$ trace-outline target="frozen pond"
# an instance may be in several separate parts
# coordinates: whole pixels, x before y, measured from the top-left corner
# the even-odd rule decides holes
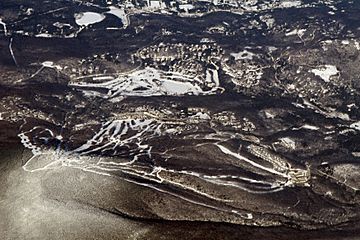
[[[76,24],[78,24],[80,26],[89,26],[89,25],[97,23],[103,21],[105,18],[106,17],[102,14],[101,14],[94,12],[83,12],[85,13],[81,13],[75,14],[75,18]]]
[[[129,25],[130,24],[128,16],[126,14],[124,9],[122,9],[112,6],[109,7],[110,11],[106,12],[113,15],[117,17],[121,20],[123,24],[123,28],[127,28]]]

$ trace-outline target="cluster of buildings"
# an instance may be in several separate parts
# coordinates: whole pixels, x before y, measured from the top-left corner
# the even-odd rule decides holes
[[[289,162],[285,159],[281,157],[276,154],[271,152],[267,149],[263,147],[255,145],[251,145],[248,147],[248,151],[255,156],[268,162],[271,164],[273,169],[278,172],[286,174],[289,178],[287,184],[293,185],[304,186],[308,185],[308,181],[310,180],[310,173],[309,169],[306,169],[292,168]]]
[[[117,4],[123,6],[127,8],[144,8],[150,10],[164,10],[164,9],[182,12],[188,12],[196,10],[198,6],[222,6],[224,5],[234,7],[239,7],[243,3],[252,2],[255,0],[199,0],[201,1],[195,0],[127,0],[123,1],[115,0],[106,0],[106,5],[112,5]]]
[[[203,62],[208,62],[215,58],[221,58],[223,52],[222,48],[214,44],[185,44],[181,43],[171,44],[162,44],[150,46],[142,49],[134,55],[142,60],[151,59],[155,62],[170,62],[176,60],[189,60],[194,59]]]
[[[179,43],[175,44],[161,44],[147,47],[143,49],[136,53],[133,57],[139,59],[146,65],[150,65],[156,67],[167,67],[167,70],[182,73],[186,73],[189,75],[197,75],[204,72],[206,65],[210,64],[213,60],[221,58],[223,54],[223,50],[218,46],[214,44],[192,44],[188,45],[186,44]]]

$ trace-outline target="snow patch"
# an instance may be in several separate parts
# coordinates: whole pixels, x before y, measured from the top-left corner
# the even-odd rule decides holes
[[[297,36],[302,37],[306,31],[306,29],[296,29],[294,30],[293,30],[289,32],[285,33],[285,36],[290,36],[299,35]]]
[[[190,10],[194,9],[194,6],[191,4],[181,4],[180,6],[179,4],[179,9],[181,10],[185,10],[183,11],[188,12]]]
[[[207,113],[199,112],[194,115],[189,118],[195,119],[206,120],[210,120],[211,118]]]
[[[336,66],[330,65],[324,65],[316,69],[313,69],[309,71],[317,76],[321,77],[325,82],[330,82],[330,78],[333,76],[337,75],[339,72]]]
[[[356,130],[360,131],[360,121],[356,122],[350,125],[350,128],[356,129]]]
[[[238,60],[242,60],[246,59],[248,60],[252,60],[254,56],[255,56],[257,55],[253,53],[246,50],[245,50],[243,51],[242,51],[238,53],[231,53],[230,55],[234,57],[236,61]]]
[[[301,6],[302,2],[300,0],[296,0],[294,1],[282,1],[280,4],[281,7],[286,8],[297,7]]]
[[[54,62],[50,61],[46,61],[42,63],[42,65],[43,67],[52,68],[59,70],[60,70],[64,69],[62,67],[58,65],[54,65]]]

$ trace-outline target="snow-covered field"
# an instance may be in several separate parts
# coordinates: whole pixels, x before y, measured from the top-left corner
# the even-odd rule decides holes
[[[214,94],[220,89],[217,71],[213,70],[208,70],[206,81],[202,80],[199,78],[188,76],[175,72],[167,72],[152,68],[146,68],[144,69],[135,71],[129,74],[120,75],[113,79],[107,77],[109,76],[100,76],[104,79],[111,79],[111,80],[99,82],[83,81],[74,81],[69,85],[81,89],[87,95],[95,95],[103,98],[110,99],[121,96],[140,96],[144,97],[153,96],[160,96],[164,95],[171,96],[194,95],[207,95]],[[101,93],[100,90],[104,90],[108,90],[106,94]],[[97,77],[92,79],[97,81],[101,78]],[[97,93],[96,89],[100,89]]]

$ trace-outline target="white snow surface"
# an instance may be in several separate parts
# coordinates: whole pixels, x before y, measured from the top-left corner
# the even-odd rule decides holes
[[[238,53],[231,53],[230,55],[234,57],[236,61],[237,60],[242,60],[246,59],[248,60],[252,60],[254,56],[255,56],[257,55],[249,51],[245,50],[242,51]]]
[[[89,25],[97,23],[103,21],[105,18],[106,17],[102,14],[101,14],[94,12],[85,12],[81,13],[75,14],[75,19],[76,23],[80,26],[89,26]]]
[[[332,65],[325,65],[321,66],[319,68],[310,70],[310,72],[321,78],[326,82],[330,82],[330,78],[333,76],[338,74],[339,72],[336,66]]]

